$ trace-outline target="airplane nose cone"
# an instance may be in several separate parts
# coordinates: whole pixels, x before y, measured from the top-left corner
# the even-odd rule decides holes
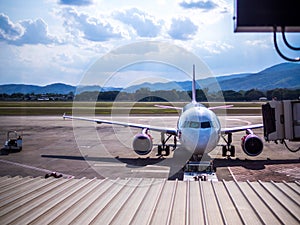
[[[211,150],[211,149],[207,147],[211,147],[210,146],[211,135],[209,129],[205,130],[207,131],[197,131],[187,130],[186,132],[182,132],[181,139],[182,144],[186,147],[186,149],[190,151],[191,153],[200,155]]]
[[[204,154],[206,152],[210,151],[210,149],[208,149],[209,144],[210,140],[210,132],[199,132],[198,136],[198,140],[195,148],[194,154]]]
[[[205,135],[201,135],[201,134],[200,132],[198,139],[199,140],[197,144],[197,148],[196,146],[197,149],[201,149],[205,150],[209,141],[209,136]]]

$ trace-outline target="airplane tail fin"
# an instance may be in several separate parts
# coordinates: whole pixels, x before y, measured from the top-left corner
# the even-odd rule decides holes
[[[192,103],[196,103],[197,102],[196,99],[196,88],[195,73],[195,66],[193,63],[193,73],[192,88]]]

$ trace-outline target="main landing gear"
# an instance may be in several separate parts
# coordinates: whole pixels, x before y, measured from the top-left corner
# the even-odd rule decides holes
[[[225,137],[225,136],[222,135],[222,137],[226,143],[226,145],[223,145],[222,148],[222,156],[225,157],[234,157],[235,155],[235,146],[231,145],[232,141],[232,133],[228,133],[227,136],[227,141]]]
[[[167,135],[166,134],[162,132],[161,135],[161,144],[158,145],[158,151],[157,155],[160,156],[169,156],[170,152],[170,147],[173,147],[173,150],[175,150],[177,146],[177,140],[175,135]],[[172,136],[174,136],[174,145],[166,144]]]

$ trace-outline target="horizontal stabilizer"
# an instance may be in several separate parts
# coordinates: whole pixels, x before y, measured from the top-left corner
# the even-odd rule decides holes
[[[161,105],[153,105],[160,108],[169,109],[183,110],[181,109],[183,108],[179,107],[169,106]]]
[[[207,108],[211,110],[219,109],[223,109],[233,107],[233,105],[225,105],[221,106],[209,107]]]

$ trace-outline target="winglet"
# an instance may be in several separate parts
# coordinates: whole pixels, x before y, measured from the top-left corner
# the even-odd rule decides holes
[[[192,103],[196,103],[197,102],[196,99],[196,88],[195,73],[195,66],[193,63],[193,73],[192,88]]]

